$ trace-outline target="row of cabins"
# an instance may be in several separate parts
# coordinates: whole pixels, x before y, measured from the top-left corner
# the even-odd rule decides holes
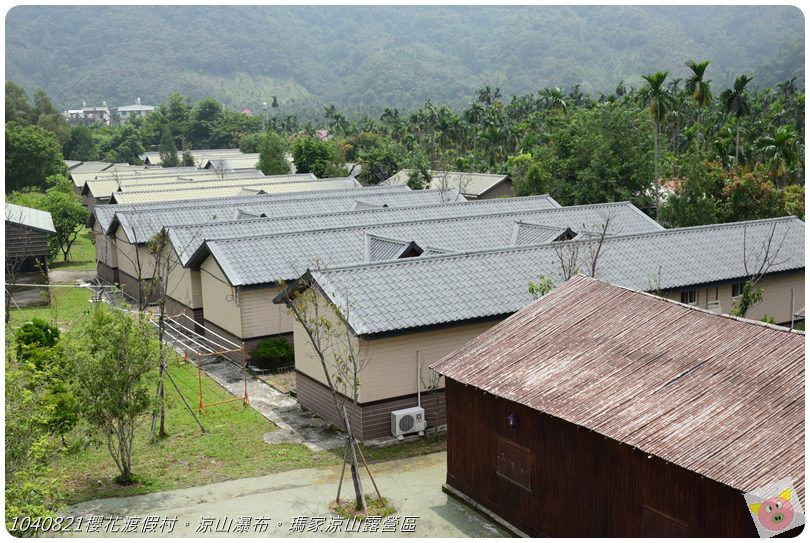
[[[750,309],[747,316],[757,320],[768,316],[778,323],[791,323],[796,308],[804,307],[804,223],[795,217],[787,218],[664,230],[659,228],[607,237],[600,245],[591,237],[579,235],[568,241],[541,240],[536,244],[429,256],[308,271],[291,289],[312,289],[326,307],[337,307],[349,335],[372,362],[362,373],[358,404],[347,406],[353,418],[353,427],[364,440],[388,435],[391,411],[416,405],[422,387],[417,376],[420,363],[429,365],[532,302],[528,284],[542,276],[550,277],[559,285],[565,278],[560,262],[565,262],[570,272],[579,271],[627,288],[650,292],[716,313],[729,313],[744,282],[771,239],[771,264],[758,286],[764,289],[763,300]],[[294,324],[298,402],[336,423],[340,421],[333,409],[321,365],[300,325]],[[445,424],[444,388],[439,386],[441,400],[425,406],[427,420],[438,426]],[[284,305],[292,296],[287,291],[274,300]],[[591,257],[598,250],[594,274]]]
[[[398,186],[279,195],[269,195],[163,205],[98,206],[94,215],[100,277],[121,284],[129,296],[138,297],[138,278],[149,279],[149,257],[144,244],[164,228],[169,237],[171,267],[167,283],[168,305],[173,313],[185,313],[205,327],[252,350],[262,338],[294,335],[300,403],[335,422],[321,371],[295,333],[295,326],[279,296],[284,286],[305,275],[325,293],[340,293],[329,300],[339,306],[342,299],[360,303],[352,318],[363,318],[363,306],[374,306],[368,326],[348,324],[375,362],[371,364],[359,405],[352,408],[358,433],[366,440],[388,434],[389,411],[414,404],[420,392],[416,377],[417,360],[429,364],[527,304],[531,299],[527,284],[541,276],[551,276],[558,284],[566,277],[560,260],[568,260],[569,272],[578,269],[627,287],[653,292],[719,313],[729,313],[766,237],[781,240],[778,256],[760,283],[766,295],[748,314],[753,318],[769,317],[788,324],[797,308],[803,307],[803,223],[795,218],[666,230],[628,203],[562,207],[547,196],[476,201],[444,201],[448,193],[440,189],[414,191]],[[597,247],[597,233],[608,218],[610,225],[594,267],[590,257]],[[435,411],[427,415],[439,425],[445,421],[443,402],[436,402]],[[457,305],[465,311],[445,318]],[[332,277],[348,278],[333,286]]]
[[[391,435],[391,411],[421,405],[432,428],[448,427],[448,490],[521,534],[536,536],[624,536],[751,535],[754,529],[740,493],[782,476],[793,477],[803,496],[803,337],[785,329],[725,316],[739,299],[744,282],[757,273],[764,295],[746,316],[791,325],[804,305],[804,223],[794,217],[666,230],[629,203],[563,207],[548,196],[478,199],[475,194],[500,195],[463,182],[450,187],[446,178],[433,188],[416,192],[398,181],[365,188],[350,186],[297,190],[296,182],[283,183],[291,192],[95,205],[92,218],[100,277],[119,284],[132,297],[140,296],[138,285],[153,278],[146,243],[158,233],[167,235],[169,271],[163,280],[170,314],[186,314],[206,333],[244,345],[248,353],[264,338],[284,337],[294,342],[297,398],[302,406],[339,425],[321,363],[301,325],[290,317],[286,306],[306,292],[366,359],[356,405],[343,396],[357,437],[368,440]],[[534,303],[529,282],[550,278],[557,287]],[[785,419],[784,430],[761,435],[773,411]],[[789,461],[771,465],[767,451],[790,455]]]

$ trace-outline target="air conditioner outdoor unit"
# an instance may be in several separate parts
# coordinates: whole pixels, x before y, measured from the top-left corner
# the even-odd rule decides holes
[[[426,429],[426,423],[424,409],[420,407],[412,407],[391,412],[391,430],[393,435],[400,439],[406,434],[418,432],[421,434]]]

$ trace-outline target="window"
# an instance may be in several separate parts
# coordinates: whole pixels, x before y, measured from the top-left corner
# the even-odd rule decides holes
[[[745,283],[746,282],[741,282],[737,283],[733,283],[732,286],[732,298],[737,298],[742,296]]]
[[[681,292],[681,303],[692,305],[697,305],[697,290],[690,290]]]

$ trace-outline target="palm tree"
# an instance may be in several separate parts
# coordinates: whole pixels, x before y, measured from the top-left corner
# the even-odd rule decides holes
[[[769,171],[777,180],[786,177],[797,160],[798,154],[796,146],[797,140],[797,135],[794,129],[790,125],[778,127],[773,137],[766,136],[760,139],[757,154],[764,159]]]
[[[699,63],[689,60],[685,64],[694,73],[687,79],[685,87],[686,91],[690,96],[692,100],[698,108],[697,122],[698,128],[697,134],[700,134],[701,122],[701,110],[708,107],[711,103],[712,99],[712,95],[710,87],[711,80],[704,80],[705,71],[710,63],[707,59]],[[699,140],[698,145],[699,152],[702,147]]]
[[[539,92],[541,98],[546,108],[550,110],[555,109],[559,109],[564,113],[567,109],[567,105],[565,99],[565,95],[562,89],[557,87],[550,88],[546,87]]]
[[[646,85],[640,91],[642,99],[647,103],[654,120],[655,125],[654,154],[654,183],[656,216],[658,220],[660,196],[659,185],[660,181],[659,176],[659,141],[661,129],[661,125],[673,102],[672,96],[669,91],[664,85],[668,73],[659,71],[651,74],[641,76],[646,81]]]
[[[750,114],[751,110],[745,87],[753,78],[746,75],[742,75],[736,78],[732,89],[726,89],[720,96],[727,114],[736,116],[736,138],[735,165],[739,163],[739,153],[740,119]]]

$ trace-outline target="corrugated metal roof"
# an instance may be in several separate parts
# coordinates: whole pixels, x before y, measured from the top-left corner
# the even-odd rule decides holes
[[[439,171],[429,170],[428,173],[431,177],[431,183],[430,188],[434,188],[451,187],[459,190],[466,196],[479,196],[502,182],[509,180],[509,176],[505,174],[494,174],[471,172],[461,172]],[[393,185],[398,184],[400,185],[407,184],[411,170],[402,170],[383,182],[383,184]]]
[[[113,193],[110,203],[129,204],[151,202],[162,202],[203,198],[221,197],[225,198],[237,196],[241,193],[243,188],[256,189],[268,194],[294,192],[333,190],[343,188],[356,188],[361,186],[356,179],[349,177],[344,178],[283,182],[253,181],[246,178],[243,183],[233,184],[216,184],[219,186],[199,186],[182,190],[172,189],[153,191],[130,191]]]
[[[286,217],[268,213],[273,220],[261,220],[204,225],[196,224],[186,228],[177,227],[170,230],[170,238],[176,248],[182,248],[181,261],[185,264],[206,239],[231,239],[320,229],[357,227],[423,220],[518,212],[526,212],[551,209],[556,211],[555,202],[544,196],[537,196],[464,202],[453,201],[441,203],[447,195],[444,191],[435,190],[409,191],[409,196],[397,196],[393,198],[377,198],[381,202],[385,202],[390,208],[355,210],[348,206],[340,213],[335,203],[323,202],[324,207],[329,206],[325,213],[315,214],[314,208],[296,211],[292,207],[284,210]],[[653,228],[644,220],[639,222],[641,228]],[[610,204],[618,207],[625,204]],[[653,222],[656,228],[662,228]]]
[[[773,326],[715,314],[661,298],[577,276],[431,366],[439,372],[455,380],[559,418],[634,447],[745,493],[783,477],[794,480],[801,496],[804,492],[804,391],[805,335]]]
[[[158,179],[164,177],[176,177],[181,174],[197,173],[203,171],[193,167],[162,168],[163,167],[153,167],[122,170],[117,168],[111,168],[103,171],[79,172],[77,173],[71,172],[71,176],[76,186],[82,187],[88,181],[104,180],[108,181],[119,180],[124,180],[149,179],[153,178]],[[212,174],[205,171],[206,175]]]
[[[313,276],[340,308],[348,297],[352,305],[350,324],[358,334],[372,334],[512,314],[532,301],[526,285],[540,275],[552,276],[557,283],[561,280],[558,244],[483,251],[348,267],[312,272]],[[745,252],[752,268],[754,256],[772,234],[781,246],[779,257],[770,272],[804,269],[804,222],[794,217],[785,218],[665,230],[656,232],[613,237],[605,240],[597,264],[597,278],[638,290],[673,289],[747,277],[744,263]],[[565,241],[563,247],[580,249],[579,263],[582,270],[587,265],[588,241]],[[397,296],[392,295],[390,285],[396,285]]]
[[[396,259],[413,241],[418,247],[434,246],[463,251],[510,246],[515,221],[547,221],[550,225],[561,226],[557,231],[564,232],[566,227],[576,228],[603,220],[606,213],[610,213],[616,226],[624,232],[650,232],[653,228],[647,220],[640,220],[636,208],[628,203],[517,211],[511,210],[506,205],[510,199],[498,199],[502,204],[500,213],[486,214],[470,214],[469,210],[486,209],[482,207],[448,204],[442,211],[446,217],[432,219],[426,218],[423,209],[412,209],[410,215],[400,208],[397,213],[380,213],[379,217],[400,215],[402,223],[389,220],[388,224],[370,224],[291,233],[236,239],[211,240],[206,243],[232,285],[274,284],[278,281],[295,279],[316,262],[322,267],[331,267],[363,262],[383,260],[387,254]],[[186,235],[204,235],[205,232],[196,229]],[[379,241],[369,241],[366,236],[373,236]],[[457,277],[457,281],[464,283],[464,277]],[[285,221],[290,225],[301,221]],[[178,238],[171,236],[172,243]],[[202,254],[193,260],[198,261]]]
[[[31,208],[9,203],[5,203],[5,220],[8,222],[25,226],[42,232],[51,233],[56,233],[50,212]]]

